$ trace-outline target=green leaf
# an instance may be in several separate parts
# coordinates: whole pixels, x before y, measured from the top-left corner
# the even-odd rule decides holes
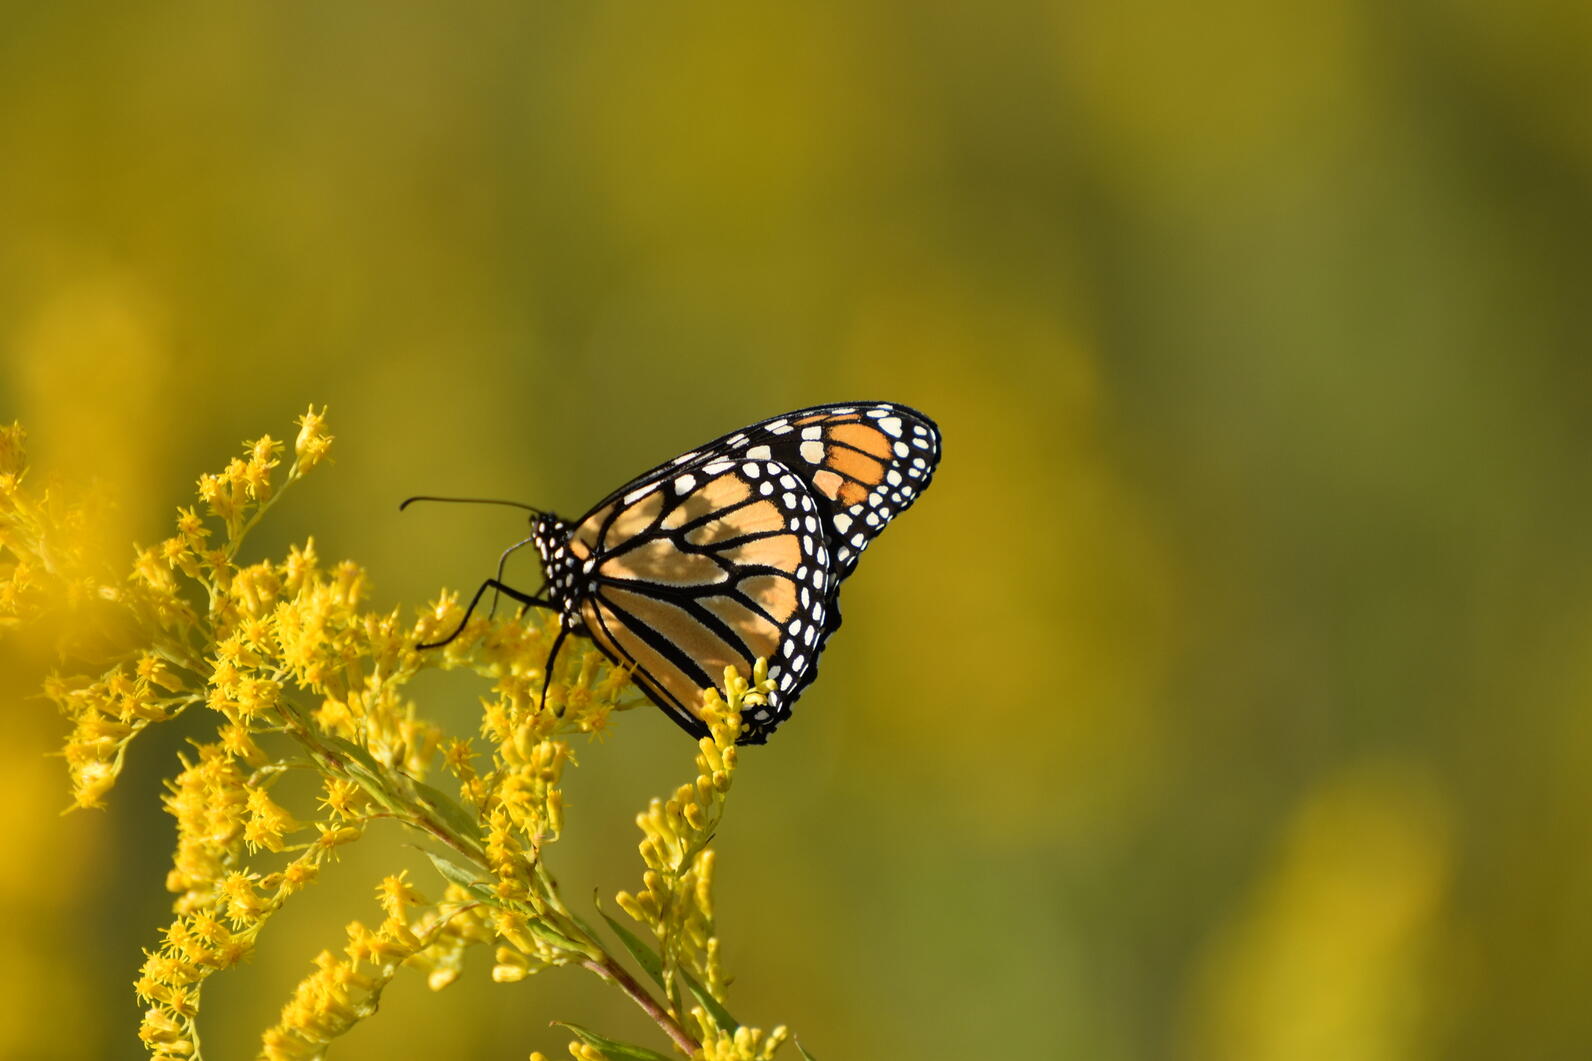
[[[566,911],[567,915],[579,930],[584,933],[587,938],[595,941],[599,939],[599,935],[588,922],[572,911]]]
[[[659,987],[664,988],[662,961],[656,951],[611,916],[597,903],[597,910],[629,953]],[[729,1013],[725,1006],[684,970],[676,969],[676,975],[722,1031],[733,1032],[741,1023]]]
[[[684,970],[678,970],[677,974],[698,1002],[711,1017],[722,1031],[732,1032],[741,1025],[717,999]]]
[[[380,777],[384,771],[367,750],[344,739],[329,735],[320,735],[319,740],[361,766],[372,775]]]
[[[595,957],[590,946],[576,941],[535,916],[522,904],[506,904],[494,891],[490,882],[482,878],[477,871],[462,865],[445,856],[429,851],[424,851],[442,878],[463,887],[479,900],[495,907],[514,910],[527,915],[524,924],[526,930],[564,951]]]
[[[584,1043],[599,1051],[603,1056],[611,1061],[675,1061],[667,1056],[643,1047],[611,1040],[572,1023],[555,1021],[554,1024],[566,1028]]]
[[[663,988],[662,964],[658,954],[647,944],[623,926],[603,909],[599,903],[596,908],[615,935],[634,959],[659,987]]]
[[[384,770],[369,754],[366,750],[340,738],[323,735],[319,740],[343,758],[342,767],[350,778],[358,784],[378,805],[391,812],[400,812],[404,809],[397,805],[387,787]]]
[[[600,951],[593,953],[594,947],[582,944],[552,928],[546,922],[530,916],[525,923],[526,929],[550,943],[560,948],[576,954],[582,954],[594,959],[600,956]]]
[[[438,813],[445,823],[449,826],[461,837],[472,840],[479,840],[479,824],[477,818],[470,814],[453,799],[439,789],[411,778],[409,782],[421,800]]]
[[[441,876],[448,881],[472,891],[485,886],[484,880],[478,872],[460,865],[449,858],[430,851],[424,851]]]
[[[796,1048],[804,1061],[817,1061],[802,1045],[799,1039],[794,1041]]]
[[[475,870],[461,865],[444,856],[422,849],[422,853],[426,855],[443,878],[464,888],[477,900],[492,906],[502,908],[504,904],[492,887],[490,883],[481,877]]]

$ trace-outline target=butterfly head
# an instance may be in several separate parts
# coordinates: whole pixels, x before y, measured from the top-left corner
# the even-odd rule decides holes
[[[546,592],[549,598],[557,604],[567,626],[579,625],[576,603],[583,593],[588,572],[583,569],[584,560],[571,545],[572,524],[549,513],[537,512],[530,520],[532,540],[539,554],[546,577]]]

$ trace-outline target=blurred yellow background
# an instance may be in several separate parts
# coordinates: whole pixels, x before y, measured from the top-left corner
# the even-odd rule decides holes
[[[941,423],[947,451],[933,490],[870,554],[845,592],[846,626],[790,724],[747,760],[720,839],[720,921],[742,1019],[791,1025],[819,1058],[1334,1059],[1576,1057],[1592,1055],[1592,685],[1591,304],[1592,6],[1561,3],[1079,0],[1071,4],[10,4],[0,43],[0,416],[27,424],[38,469],[96,485],[120,505],[107,540],[150,542],[246,437],[286,434],[308,402],[329,402],[336,460],[280,506],[253,545],[262,556],[313,533],[323,556],[367,563],[382,608],[477,584],[524,524],[511,510],[395,507],[416,491],[513,497],[573,515],[640,469],[740,424],[815,401],[885,398],[917,405]],[[198,716],[141,740],[107,812],[68,815],[59,723],[32,694],[46,661],[0,645],[11,724],[0,754],[9,848],[0,860],[0,1056],[22,1058],[139,1057],[132,977],[166,916],[171,827],[157,796]],[[628,1003],[573,969],[494,986],[484,953],[446,993],[403,978],[335,1057],[564,1055],[555,1016],[660,1045]],[[202,1027],[212,1057],[248,1056],[314,955],[375,909],[371,890],[408,839],[374,833],[268,929],[253,964],[210,982]],[[652,711],[632,713],[571,779],[570,836],[554,864],[571,896],[635,886],[634,811],[688,775],[691,746]],[[456,732],[469,731],[478,683],[461,674],[423,689]]]

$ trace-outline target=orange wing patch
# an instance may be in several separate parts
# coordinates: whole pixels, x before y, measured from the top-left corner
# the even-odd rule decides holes
[[[721,551],[719,555],[728,562],[738,567],[753,566],[766,566],[793,573],[802,561],[800,544],[795,534],[788,533],[744,543]]]
[[[863,451],[881,460],[887,460],[891,455],[891,443],[888,437],[875,428],[854,422],[836,425],[829,430],[829,437],[833,440]]]
[[[750,490],[745,482],[732,475],[721,475],[689,495],[663,519],[662,529],[673,530],[702,518],[716,511],[721,511],[742,503],[750,497]]]
[[[842,500],[843,504],[852,504],[866,496],[866,491],[860,491],[860,496],[849,499],[843,499],[843,494],[847,485],[851,485],[854,489],[858,489],[855,484],[849,484],[836,471],[826,468],[816,472],[813,476],[814,484],[822,494],[831,500]]]
[[[582,617],[594,639],[602,649],[614,658],[634,664],[633,679],[662,706],[668,706],[672,712],[696,720],[695,712],[686,706],[698,702],[702,690],[683,671],[637,635],[608,607],[589,598],[582,605]]]
[[[573,531],[569,540],[570,551],[583,559],[589,557],[598,547],[598,537],[604,523],[614,511],[615,505],[610,504],[587,516]]]
[[[619,513],[608,526],[604,539],[606,544],[628,541],[645,532],[657,519],[662,509],[664,498],[661,490],[655,489],[637,503]],[[599,520],[591,530],[594,535],[601,528],[602,524]],[[587,520],[582,529],[592,524],[593,520]],[[606,509],[602,517],[606,519]]]
[[[883,479],[885,468],[883,463],[864,454],[851,449],[840,447],[829,447],[827,454],[827,465],[844,476],[857,481],[867,487],[877,486]]]
[[[716,596],[702,599],[701,606],[721,621],[746,644],[751,658],[764,657],[774,658],[781,636],[781,630],[766,618],[756,613],[739,600],[729,597]]]
[[[685,536],[686,541],[694,545],[709,546],[749,535],[777,531],[786,526],[778,509],[772,502],[764,500],[734,510],[723,517],[711,520],[687,532]]]
[[[606,586],[600,593],[604,603],[625,612],[663,636],[684,652],[711,678],[717,678],[726,666],[732,664],[743,669],[751,663],[740,652],[706,627],[686,609],[660,598]],[[692,689],[700,689],[693,681]]]
[[[605,580],[650,582],[681,586],[701,586],[726,581],[726,572],[712,557],[702,554],[682,552],[670,539],[651,539],[611,556],[599,565],[597,572]]]
[[[742,579],[737,587],[740,593],[760,607],[772,617],[777,624],[784,625],[793,617],[797,609],[797,591],[795,582],[789,577],[777,575],[760,575]]]

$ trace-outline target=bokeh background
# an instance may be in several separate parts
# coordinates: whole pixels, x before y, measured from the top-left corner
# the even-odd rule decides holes
[[[37,466],[115,498],[111,540],[156,540],[201,473],[314,403],[330,403],[336,460],[276,510],[255,546],[262,554],[313,533],[323,554],[367,563],[384,607],[475,584],[523,525],[508,509],[395,509],[417,491],[517,497],[572,514],[639,469],[744,422],[814,401],[883,397],[922,407],[943,425],[947,453],[934,489],[871,553],[846,591],[847,624],[792,723],[748,758],[721,837],[720,913],[738,1014],[790,1024],[819,1057],[1190,1059],[1570,1058],[1592,1053],[1592,509],[1587,470],[1592,434],[1592,7],[1573,3],[1079,0],[993,4],[7,4],[0,40],[0,414],[28,425]],[[31,693],[46,662],[5,650],[0,1055],[21,1058],[138,1057],[132,976],[168,910],[162,880],[173,837],[157,797],[190,728],[144,739],[107,812],[63,816],[62,724]],[[498,987],[480,954],[465,981],[436,996],[409,977],[336,1057],[563,1055],[553,1016],[656,1042],[626,1003],[577,970]],[[248,1056],[315,952],[376,911],[370,889],[407,840],[375,833],[272,925],[252,965],[211,981],[204,1036],[213,1057]],[[633,812],[689,772],[690,747],[661,715],[636,712],[577,770],[557,868],[572,895],[634,886]],[[469,730],[474,678],[427,690],[435,714]]]

